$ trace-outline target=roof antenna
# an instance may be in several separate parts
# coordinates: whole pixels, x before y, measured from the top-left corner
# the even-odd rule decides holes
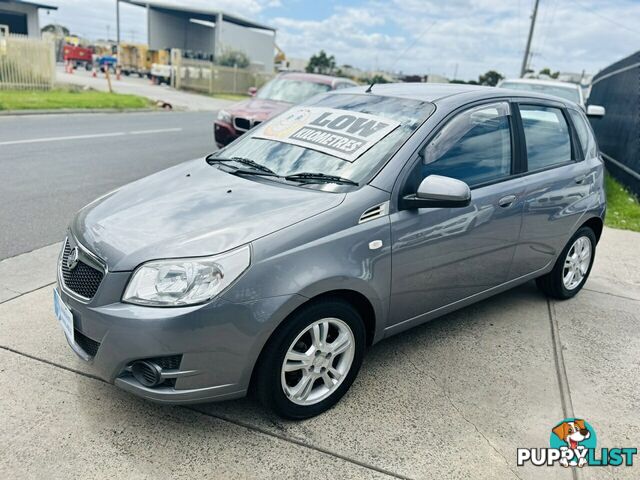
[[[372,88],[375,84],[377,82],[373,81],[370,85],[365,91],[365,93],[372,93]]]

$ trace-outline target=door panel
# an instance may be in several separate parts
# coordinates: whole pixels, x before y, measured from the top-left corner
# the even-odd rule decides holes
[[[595,172],[588,169],[588,162],[583,161],[527,176],[527,189],[524,195],[523,216],[521,239],[514,258],[511,276],[518,277],[544,268],[550,264],[564,247],[579,220],[591,203],[588,198],[594,186]]]
[[[392,274],[390,326],[426,313],[438,308],[486,290],[507,281],[512,259],[520,232],[524,186],[522,179],[514,179],[472,190],[472,203],[466,208],[448,208],[405,210],[391,214],[392,240]],[[505,206],[499,206],[500,200],[511,195],[517,197]]]
[[[512,267],[511,276],[517,277],[543,269],[551,264],[565,245],[579,220],[589,206],[588,196],[593,187],[595,179],[594,172],[589,171],[588,162],[575,160],[581,158],[582,154],[576,148],[578,144],[572,136],[566,114],[560,108],[538,105],[519,105],[519,111],[521,116],[529,170],[543,168],[548,169],[525,176],[527,187],[524,197],[522,233]]]

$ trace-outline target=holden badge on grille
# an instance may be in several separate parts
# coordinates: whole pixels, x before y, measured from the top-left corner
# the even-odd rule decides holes
[[[72,270],[77,266],[78,262],[79,252],[77,247],[74,247],[70,252],[66,260],[66,265],[69,270]]]

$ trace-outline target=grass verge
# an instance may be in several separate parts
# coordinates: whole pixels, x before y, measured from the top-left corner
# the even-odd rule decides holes
[[[631,193],[621,184],[610,175],[608,173],[605,178],[605,186],[607,198],[607,211],[605,224],[610,227],[640,232],[640,203],[637,197]]]
[[[127,109],[146,108],[151,106],[151,102],[146,98],[134,95],[111,93],[87,90],[52,89],[48,91],[26,90],[0,90],[0,110],[26,110],[71,109]]]

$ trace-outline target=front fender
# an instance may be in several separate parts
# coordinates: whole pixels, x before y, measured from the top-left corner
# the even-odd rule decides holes
[[[359,223],[351,217],[332,214],[326,224],[322,215],[257,240],[252,245],[252,265],[238,282],[223,295],[226,300],[238,303],[278,296],[297,295],[309,299],[337,290],[346,290],[356,292],[369,300],[375,313],[376,333],[373,339],[378,340],[378,331],[382,332],[387,321],[391,276],[391,246],[390,223],[387,216],[364,223]]]

